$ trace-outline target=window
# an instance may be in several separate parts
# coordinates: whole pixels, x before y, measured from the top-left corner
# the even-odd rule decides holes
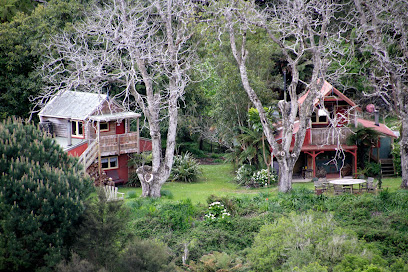
[[[109,123],[107,122],[101,122],[99,126],[101,132],[108,131],[109,131]]]
[[[312,115],[311,119],[313,124],[327,124],[328,122],[328,117],[326,111],[318,109],[318,114],[315,113],[317,112],[313,112]]]
[[[114,169],[118,168],[118,157],[116,156],[112,156],[114,157],[106,157],[101,159],[101,168],[104,169]]]
[[[71,121],[72,130],[71,133],[73,137],[82,137],[84,136],[83,131],[83,123],[80,121]]]

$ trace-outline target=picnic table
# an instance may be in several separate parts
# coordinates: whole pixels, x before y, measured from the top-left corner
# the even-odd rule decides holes
[[[353,192],[353,185],[358,184],[359,186],[359,191],[360,189],[362,184],[366,183],[366,180],[364,179],[333,179],[335,180],[330,180],[329,183],[335,185],[340,185],[343,187],[343,191],[345,189],[349,189],[352,194]]]

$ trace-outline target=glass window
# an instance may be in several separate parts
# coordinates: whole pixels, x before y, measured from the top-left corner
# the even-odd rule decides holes
[[[112,156],[114,157],[110,157],[102,158],[101,161],[101,168],[104,169],[113,169],[118,168],[118,157],[116,156]]]
[[[109,131],[109,123],[107,122],[101,122],[100,125],[100,131]]]
[[[84,133],[83,132],[83,123],[80,121],[71,121],[71,126],[72,132],[71,130],[72,136],[77,137],[82,137]]]

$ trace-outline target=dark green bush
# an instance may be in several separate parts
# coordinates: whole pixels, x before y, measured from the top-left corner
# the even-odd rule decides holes
[[[92,189],[91,181],[83,178],[77,165],[77,161],[62,150],[54,140],[43,135],[35,126],[15,120],[0,122],[0,271],[33,271],[40,268],[44,269],[51,268],[69,255],[69,248],[72,243],[74,230],[84,209],[84,201],[89,195]]]

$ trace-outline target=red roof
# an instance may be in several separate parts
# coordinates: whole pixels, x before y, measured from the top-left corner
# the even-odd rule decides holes
[[[325,97],[332,93],[336,94],[337,96],[346,102],[351,106],[356,108],[359,111],[361,111],[361,108],[360,108],[350,99],[343,94],[329,83],[326,81],[324,81],[323,85],[320,91],[322,97]],[[298,99],[299,106],[300,105],[302,105],[306,98],[309,93],[309,91],[307,91],[303,96]],[[319,99],[318,98],[314,100],[314,105],[316,105],[319,103]]]
[[[384,124],[379,124],[379,126],[375,125],[375,122],[363,119],[357,119],[358,123],[362,124],[363,126],[367,128],[371,128],[382,134],[387,135],[392,137],[397,138],[393,131],[392,131]]]

